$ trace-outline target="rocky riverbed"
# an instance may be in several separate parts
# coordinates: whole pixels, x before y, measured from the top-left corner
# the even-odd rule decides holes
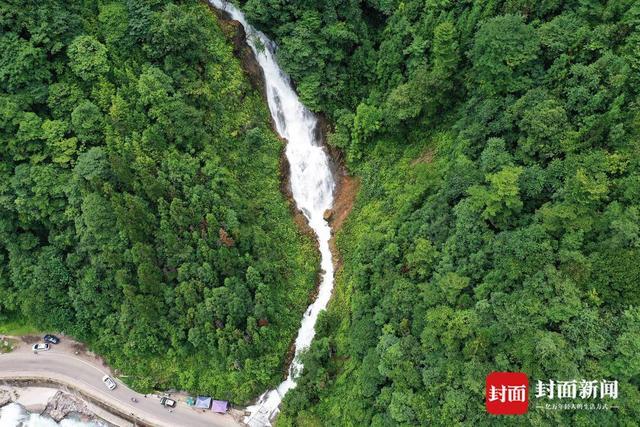
[[[10,427],[52,426],[77,427],[98,427],[109,426],[109,424],[97,417],[83,400],[69,393],[54,388],[33,386],[21,387],[3,384],[0,388],[0,425]]]

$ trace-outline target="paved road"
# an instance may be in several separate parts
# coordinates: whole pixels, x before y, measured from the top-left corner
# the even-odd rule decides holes
[[[104,374],[109,374],[108,368],[104,367],[94,358],[84,355],[77,356],[69,345],[51,346],[52,350],[35,354],[30,350],[30,345],[22,343],[19,348],[8,354],[0,354],[0,379],[40,378],[53,380],[75,388],[108,406],[129,414],[133,414],[139,421],[156,426],[169,427],[228,427],[241,425],[230,415],[215,414],[208,410],[204,413],[195,410],[180,402],[172,412],[161,406],[157,397],[138,394],[116,379],[118,386],[114,391],[108,390],[101,380]],[[137,404],[131,401],[132,396],[138,399]]]

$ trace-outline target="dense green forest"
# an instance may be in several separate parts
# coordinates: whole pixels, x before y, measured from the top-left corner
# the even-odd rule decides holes
[[[336,240],[343,262],[328,311],[322,314],[298,386],[286,396],[278,425],[636,425],[640,417],[640,217],[640,4],[631,0],[461,0],[250,0],[239,1],[249,19],[277,41],[279,62],[292,75],[304,104],[328,117],[333,126],[328,142],[344,151],[346,167],[362,182],[355,207]],[[279,381],[283,361],[316,277],[317,259],[312,242],[296,228],[279,185],[281,142],[270,129],[266,105],[244,75],[215,16],[197,0],[7,1],[0,10],[0,321],[25,322],[47,330],[63,331],[85,342],[142,389],[177,387],[242,402]],[[488,416],[484,407],[484,380],[490,371],[524,371],[532,380],[615,379],[621,384],[616,409],[601,411],[535,409],[535,397],[527,415],[513,418]]]
[[[279,425],[389,426],[394,425],[636,425],[640,417],[640,159],[640,3],[630,0],[510,0],[468,1],[430,0],[303,1],[249,0],[242,3],[250,18],[278,42],[280,62],[292,76],[306,105],[329,116],[336,127],[328,141],[345,150],[347,166],[362,182],[355,208],[337,240],[344,264],[332,302],[317,326],[318,334],[305,359],[305,371],[296,389],[287,395]],[[490,371],[525,371],[531,380],[616,379],[621,385],[616,409],[601,411],[535,409],[535,397],[525,417],[493,417],[484,409],[484,380]]]
[[[88,343],[141,389],[177,387],[243,402],[280,381],[284,359],[315,281],[318,261],[313,241],[295,227],[287,201],[280,191],[279,160],[284,145],[271,130],[265,102],[248,81],[216,19],[206,5],[196,1],[11,1],[0,5],[0,293],[0,322],[21,320],[44,330],[63,332]]]

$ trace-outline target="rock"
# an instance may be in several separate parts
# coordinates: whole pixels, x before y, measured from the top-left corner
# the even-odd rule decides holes
[[[223,31],[230,40],[234,49],[234,55],[240,60],[242,68],[247,74],[250,82],[255,89],[261,92],[266,99],[263,71],[253,53],[246,40],[246,34],[244,29],[238,21],[232,20],[227,12],[216,9],[213,5],[209,4],[209,6],[219,19],[223,25],[222,26]]]
[[[94,418],[94,414],[91,412],[83,401],[76,397],[66,393],[58,391],[49,401],[42,415],[48,415],[58,423],[68,415],[72,413],[91,418]]]
[[[328,209],[323,213],[323,217],[325,221],[330,222],[333,218],[334,213],[332,209]]]
[[[0,389],[0,407],[2,407],[6,405],[12,401],[11,393],[7,390],[3,389]]]

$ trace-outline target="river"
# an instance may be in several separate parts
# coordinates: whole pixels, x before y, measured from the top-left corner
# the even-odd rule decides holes
[[[27,412],[22,406],[15,403],[11,403],[0,408],[0,427],[101,427],[107,425],[96,422],[87,422],[71,419],[64,419],[57,423],[51,418]]]
[[[290,183],[293,197],[298,207],[304,214],[317,237],[321,258],[321,267],[323,274],[316,299],[305,312],[295,342],[295,354],[286,378],[278,387],[263,394],[254,405],[246,409],[252,414],[244,420],[250,425],[257,427],[268,426],[278,412],[280,403],[285,394],[296,385],[296,379],[303,367],[299,358],[300,353],[309,347],[315,333],[315,326],[319,313],[326,308],[332,293],[334,274],[333,260],[329,245],[331,234],[330,227],[323,217],[325,210],[332,207],[335,182],[330,165],[329,157],[317,137],[316,129],[318,125],[317,118],[300,101],[287,75],[280,69],[275,58],[275,44],[263,34],[249,25],[242,12],[232,4],[219,0],[209,0],[213,6],[228,13],[232,19],[239,21],[245,29],[247,41],[264,73],[266,94],[270,111],[278,133],[287,140],[286,154],[290,167]]]

